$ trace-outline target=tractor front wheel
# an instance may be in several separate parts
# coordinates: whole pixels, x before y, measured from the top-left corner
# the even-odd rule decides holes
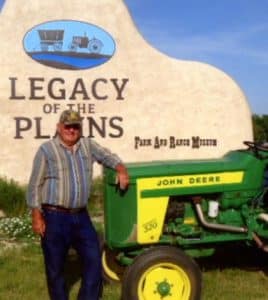
[[[120,282],[125,268],[121,265],[119,263],[116,258],[116,257],[118,253],[117,252],[110,249],[105,245],[102,248],[102,260],[103,278],[105,282],[110,283],[116,282]]]
[[[122,289],[122,300],[196,300],[200,299],[201,291],[201,273],[197,264],[181,250],[177,248],[169,246],[158,246],[149,249],[142,254],[135,258],[134,262],[127,268],[123,276]]]

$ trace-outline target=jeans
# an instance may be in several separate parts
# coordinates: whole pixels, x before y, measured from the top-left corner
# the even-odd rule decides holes
[[[87,211],[72,214],[68,214],[63,212],[53,211],[44,209],[44,217],[46,224],[46,229],[45,234],[41,241],[45,264],[48,289],[51,300],[67,300],[68,296],[66,291],[63,273],[65,263],[69,248],[72,246],[77,252],[80,257],[82,266],[82,272],[81,285],[78,296],[78,300],[99,300],[102,282],[101,269],[101,256],[97,234],[92,224]]]

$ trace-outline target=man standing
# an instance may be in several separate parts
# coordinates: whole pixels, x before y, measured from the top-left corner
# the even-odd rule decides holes
[[[126,189],[129,183],[128,172],[118,157],[88,138],[81,138],[82,120],[78,112],[66,110],[61,114],[57,129],[57,134],[55,138],[41,145],[35,156],[27,194],[27,203],[32,211],[32,225],[33,231],[41,236],[41,243],[44,257],[49,295],[52,300],[67,300],[68,296],[65,289],[63,274],[64,264],[68,251],[71,246],[76,250],[82,261],[82,277],[78,300],[98,300],[101,288],[101,263],[99,245],[97,235],[86,209],[92,181],[92,165],[95,160],[107,167],[116,169],[119,184],[121,189]]]

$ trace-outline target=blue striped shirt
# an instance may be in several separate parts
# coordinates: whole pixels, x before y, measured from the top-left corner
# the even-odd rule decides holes
[[[81,138],[74,146],[72,151],[65,147],[61,142],[60,138],[57,137],[41,145],[36,154],[34,159],[32,172],[29,182],[27,196],[27,203],[30,208],[40,208],[42,204],[59,205],[68,208],[77,208],[86,206],[89,198],[92,180],[92,166],[95,160],[107,167],[114,168],[122,161],[116,155],[111,153],[108,149],[102,147],[92,140],[88,138]]]

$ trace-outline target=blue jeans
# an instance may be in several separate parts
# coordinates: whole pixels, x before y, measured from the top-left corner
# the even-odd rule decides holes
[[[82,274],[81,285],[78,296],[78,300],[99,300],[102,282],[101,277],[101,256],[97,234],[86,211],[73,214],[69,214],[62,212],[48,210],[44,209],[44,217],[46,224],[46,229],[45,234],[41,241],[44,257],[48,289],[51,300],[67,300],[68,296],[66,291],[63,273],[65,263],[69,248],[72,246],[77,252],[81,259],[82,269]]]

